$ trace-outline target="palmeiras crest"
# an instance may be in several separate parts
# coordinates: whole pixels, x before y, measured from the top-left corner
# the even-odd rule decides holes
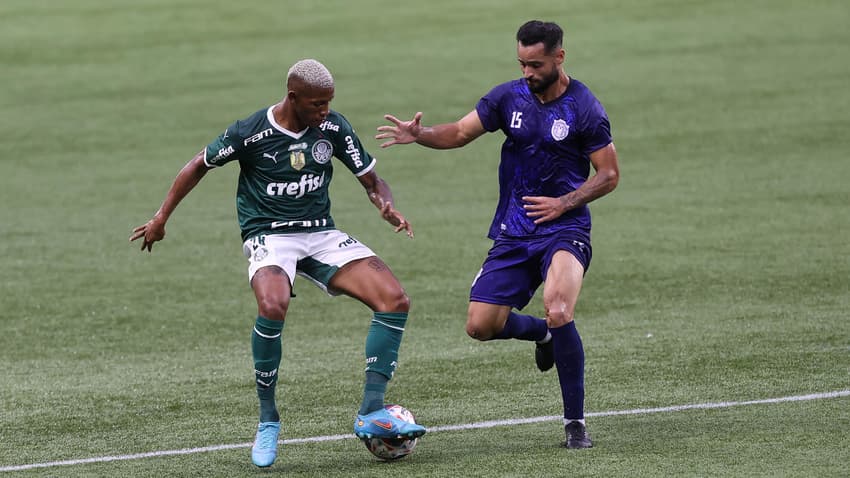
[[[311,153],[313,158],[315,162],[319,164],[323,164],[327,163],[330,159],[333,153],[333,145],[328,141],[323,139],[318,141],[312,146]]]
[[[261,261],[267,257],[269,253],[268,249],[265,247],[259,247],[254,251],[253,256],[253,262],[257,262]]]

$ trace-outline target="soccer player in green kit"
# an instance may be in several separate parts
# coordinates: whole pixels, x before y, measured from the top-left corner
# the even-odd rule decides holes
[[[269,467],[276,459],[281,420],[274,399],[281,353],[281,339],[296,274],[304,276],[332,295],[345,294],[358,300],[374,311],[366,342],[366,376],[362,403],[353,426],[357,437],[415,438],[425,434],[425,428],[393,417],[384,410],[384,393],[397,365],[398,352],[410,305],[408,296],[387,265],[364,244],[333,227],[328,189],[333,173],[331,157],[336,157],[357,177],[385,221],[413,238],[413,227],[395,207],[390,187],[375,172],[376,161],[364,148],[347,119],[329,108],[334,95],[334,79],[326,67],[314,59],[296,61],[287,74],[287,93],[282,101],[233,124],[188,162],[177,175],[162,204],[151,220],[133,230],[130,240],[142,239],[141,249],[151,251],[154,242],[164,239],[166,222],[181,200],[197,185],[208,171],[235,160],[240,166],[236,202],[244,252],[249,261],[248,277],[259,307],[251,339],[257,391],[260,406],[259,423],[252,451],[252,462],[259,467]]]

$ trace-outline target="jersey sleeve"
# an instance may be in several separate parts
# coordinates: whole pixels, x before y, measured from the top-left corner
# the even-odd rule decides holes
[[[501,110],[502,99],[508,89],[504,84],[495,87],[483,97],[479,101],[476,106],[476,110],[483,126],[487,131],[492,132],[501,129],[504,125],[503,116]]]
[[[376,166],[376,159],[369,154],[365,149],[350,123],[341,115],[337,113],[339,117],[339,132],[335,134],[334,149],[334,156],[338,158],[355,176],[359,177],[371,171]]]
[[[209,167],[218,167],[236,159],[238,159],[244,147],[244,143],[240,133],[240,122],[236,121],[214,140],[206,146],[204,154],[204,162]]]
[[[581,132],[584,142],[582,153],[589,154],[606,146],[612,142],[611,128],[610,123],[605,110],[601,103],[594,97],[586,111]]]

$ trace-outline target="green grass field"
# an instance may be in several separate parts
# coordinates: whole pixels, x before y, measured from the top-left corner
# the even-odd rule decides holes
[[[358,2],[205,2],[200,0],[70,1],[3,0],[0,11],[0,476],[242,477],[247,476],[561,477],[566,476],[846,476],[850,455],[850,134],[849,6],[840,0],[502,2],[498,1]],[[392,267],[413,300],[398,372],[386,398],[409,407],[431,429],[412,456],[391,465],[374,460],[350,432],[361,394],[363,347],[370,312],[351,298],[331,299],[301,279],[287,321],[279,398],[287,443],[269,471],[252,467],[248,449],[257,421],[249,341],[256,305],[248,284],[234,209],[236,165],[209,174],[169,221],[168,236],[149,256],[126,238],[156,210],[179,168],[228,124],[280,99],[288,65],[309,56],[328,64],[338,83],[333,106],[354,124],[417,233],[411,242],[382,222],[355,179],[340,168],[331,189],[337,225],[370,245]],[[515,28],[532,17],[557,21],[566,28],[567,72],[588,84],[609,110],[621,165],[620,187],[594,205],[594,257],[576,314],[587,355],[587,414],[596,447],[579,452],[557,448],[563,434],[556,374],[536,371],[531,344],[520,341],[477,343],[463,333],[468,287],[489,246],[485,234],[495,202],[500,134],[488,135],[462,150],[440,152],[412,146],[381,150],[373,136],[385,112],[406,118],[421,110],[426,124],[458,119],[493,85],[517,77]],[[499,420],[514,422],[480,428],[463,426]],[[525,310],[541,314],[540,297]]]

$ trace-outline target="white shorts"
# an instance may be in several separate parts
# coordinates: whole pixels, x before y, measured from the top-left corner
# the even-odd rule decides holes
[[[327,231],[256,236],[244,242],[243,251],[249,262],[248,274],[249,284],[257,270],[263,267],[272,265],[280,267],[287,275],[293,287],[296,273],[308,279],[329,294],[336,295],[328,291],[328,284],[335,273],[344,265],[355,260],[376,255],[371,249],[351,236],[338,230],[325,230]]]

